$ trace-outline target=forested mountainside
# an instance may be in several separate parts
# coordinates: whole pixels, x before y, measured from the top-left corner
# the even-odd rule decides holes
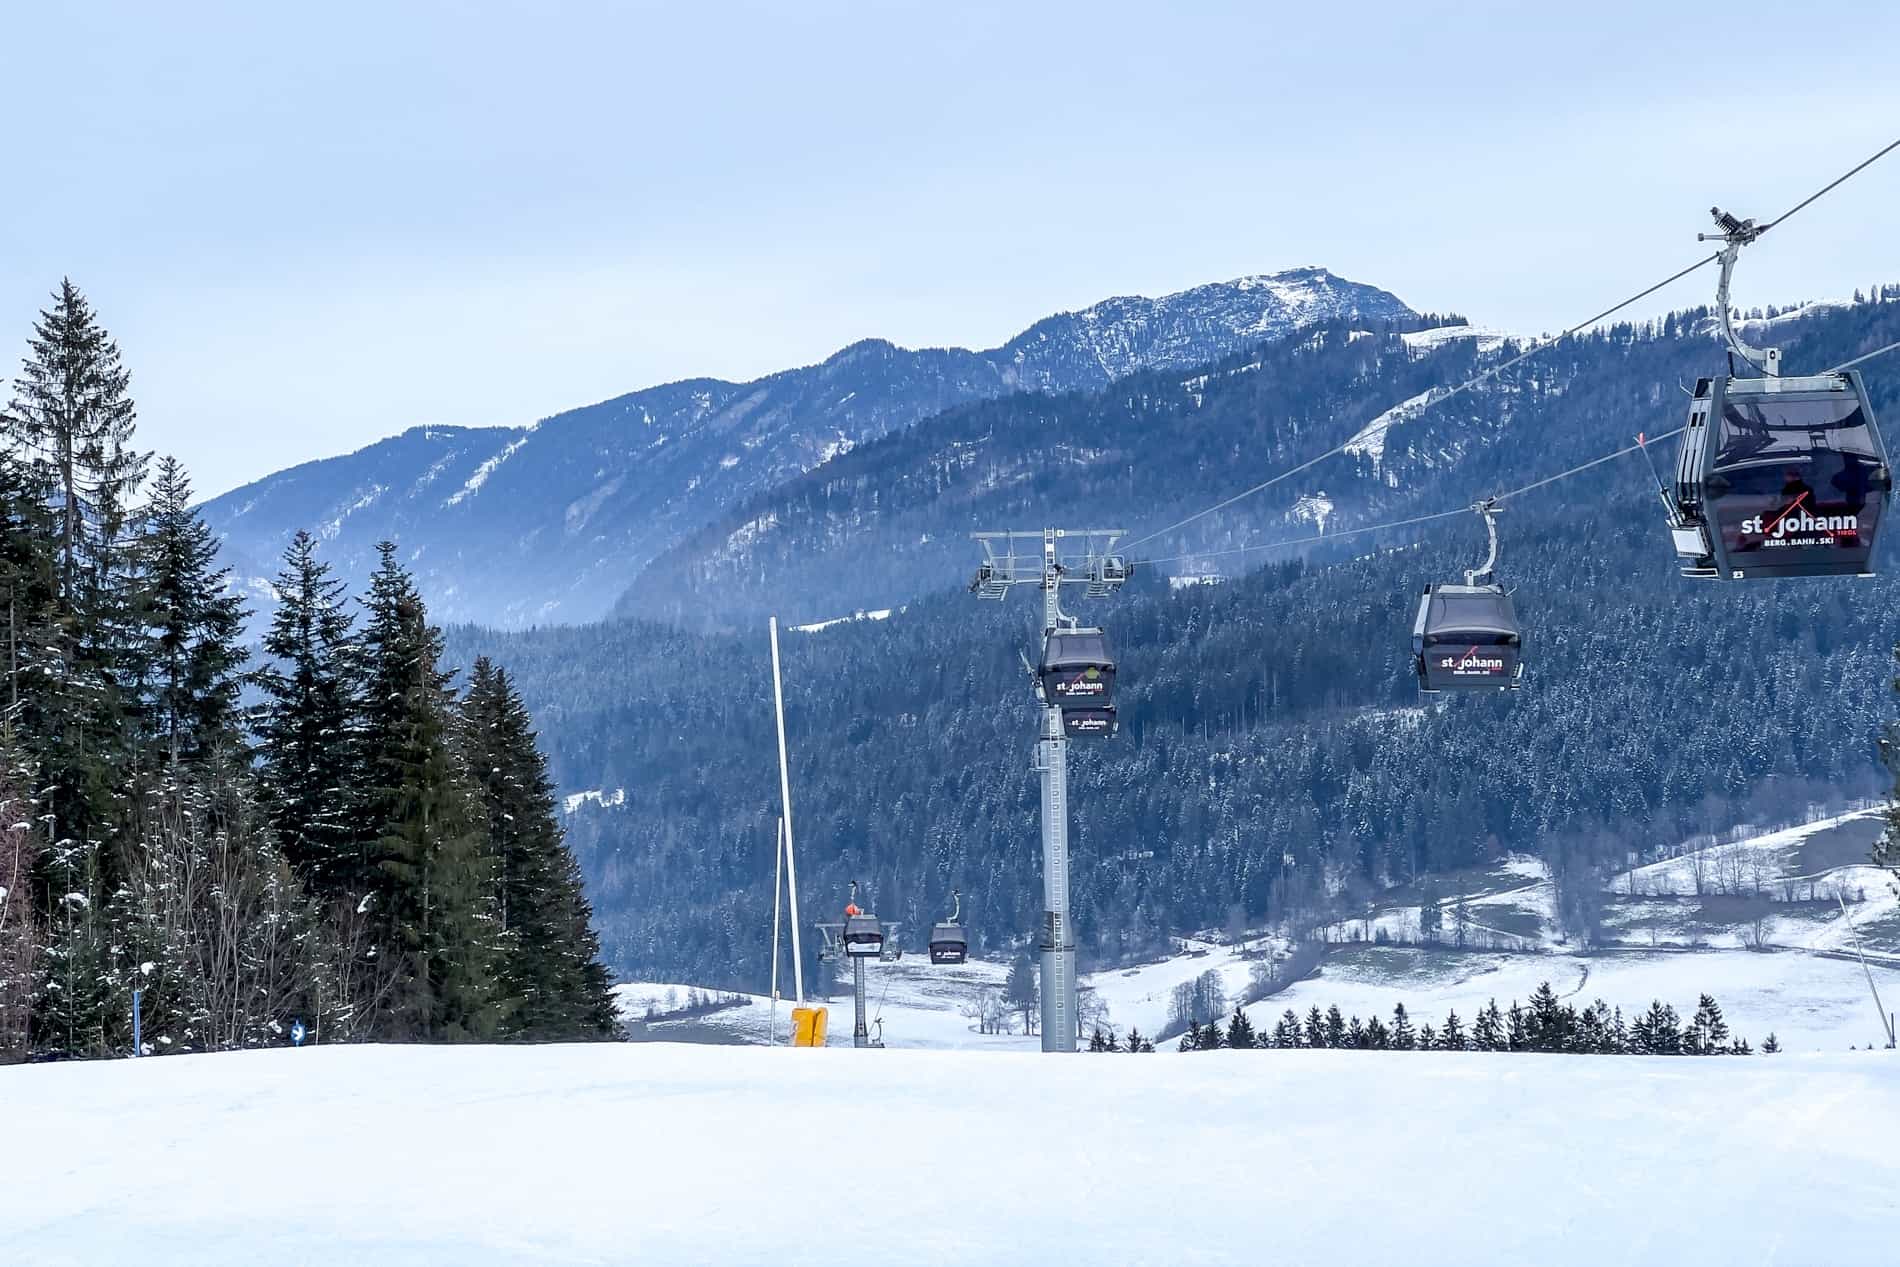
[[[1900,582],[1891,577],[1716,586],[1679,579],[1649,474],[1634,455],[1510,503],[1500,575],[1515,590],[1527,637],[1527,685],[1512,697],[1419,701],[1409,673],[1409,632],[1419,590],[1482,557],[1477,519],[1367,535],[1216,584],[1172,588],[1154,571],[1082,612],[1107,626],[1120,656],[1121,735],[1072,752],[1076,910],[1084,953],[1099,961],[1154,944],[1164,931],[1269,915],[1295,917],[1418,874],[1522,849],[1551,859],[1563,890],[1629,853],[1770,806],[1874,791],[1876,732],[1891,714],[1891,650],[1900,634]],[[526,631],[449,630],[451,660],[487,653],[510,665],[544,735],[556,780],[581,799],[568,823],[613,964],[648,976],[758,986],[763,978],[777,787],[764,622],[735,635],[699,635],[647,622]],[[917,929],[958,886],[974,938],[991,952],[1032,931],[1040,911],[1031,695],[1016,654],[1034,648],[1032,603],[982,603],[957,589],[925,596],[889,618],[787,635],[785,677],[806,910],[842,904],[847,879],[863,879],[878,912]],[[1555,347],[1440,416],[1429,410],[1391,430],[1379,460],[1342,458],[1313,470],[1304,490],[1364,488],[1366,512],[1441,509],[1569,467],[1679,423],[1677,378],[1719,365],[1693,314]],[[1059,463],[1026,481],[1088,520],[1156,524],[1347,436],[1364,414],[1256,451],[1213,424],[1248,417],[1169,406],[1115,406],[1117,419],[1154,428],[1143,459],[1164,464],[1190,443],[1209,466],[1161,507],[1128,504],[1108,480],[1080,490]],[[1791,369],[1821,368],[1900,337],[1900,290],[1880,302],[1822,310],[1776,324]],[[1392,357],[1397,399],[1472,366]],[[1896,415],[1900,375],[1875,363],[1868,378],[1876,406]],[[1051,518],[1025,488],[1005,521],[1032,528]],[[1257,530],[1236,508],[1206,539]],[[1575,934],[1589,936],[1588,902],[1565,897]]]
[[[621,598],[618,613],[718,631],[773,611],[803,620],[896,607],[969,573],[977,559],[971,531],[1056,525],[1129,528],[1131,542],[1247,485],[1351,440],[1350,450],[1223,513],[1144,544],[1136,554],[1166,558],[1169,572],[1233,571],[1233,547],[1442,509],[1446,498],[1524,481],[1568,453],[1582,457],[1681,425],[1678,385],[1714,371],[1721,361],[1705,332],[1707,312],[1693,311],[1640,331],[1623,326],[1543,352],[1521,367],[1442,404],[1428,399],[1521,350],[1521,343],[1460,324],[1420,330],[1433,317],[1372,329],[1332,322],[1298,339],[1242,351],[1191,372],[1141,372],[1102,392],[1054,397],[1020,394],[952,409],[753,498],[656,560]],[[1870,303],[1854,309],[1826,305],[1773,322],[1792,366],[1822,367],[1832,347],[1854,347],[1893,324],[1892,312]]]
[[[1203,286],[1158,299],[1121,298],[1044,319],[998,349],[906,349],[875,338],[855,343],[821,363],[742,384],[700,378],[642,390],[518,428],[419,427],[345,457],[308,463],[215,498],[202,508],[236,574],[263,602],[279,555],[297,530],[314,531],[341,577],[358,583],[376,567],[376,543],[393,539],[441,616],[505,626],[590,619],[606,613],[646,562],[737,504],[867,443],[955,405],[1018,391],[1089,391],[1139,369],[1190,367],[1319,322],[1348,319],[1370,323],[1408,318],[1411,310],[1389,293],[1309,268]]]

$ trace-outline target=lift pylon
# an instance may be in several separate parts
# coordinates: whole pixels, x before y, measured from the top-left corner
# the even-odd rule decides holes
[[[1045,696],[1039,681],[1035,689],[1041,710],[1032,767],[1041,778],[1041,823],[1045,909],[1039,938],[1042,1051],[1073,1052],[1077,1049],[1078,1028],[1074,938],[1070,920],[1067,779],[1067,737],[1062,707]],[[1117,590],[1130,576],[1131,564],[1112,551],[1123,529],[1070,530],[1047,528],[1039,532],[1001,531],[972,534],[985,553],[969,589],[978,597],[1002,600],[1017,585],[1036,585],[1043,591],[1043,637],[1060,629],[1075,628],[1077,621],[1062,612],[1059,601],[1061,585],[1081,585],[1088,596],[1102,596]]]

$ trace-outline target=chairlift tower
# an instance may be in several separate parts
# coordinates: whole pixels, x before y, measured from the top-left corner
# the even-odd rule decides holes
[[[1031,766],[1041,778],[1041,827],[1045,908],[1039,943],[1040,969],[1041,1048],[1046,1052],[1075,1052],[1078,1038],[1077,988],[1069,896],[1067,737],[1062,709],[1036,685],[1036,698],[1041,706],[1037,742]],[[1043,599],[1043,635],[1076,626],[1076,620],[1062,613],[1059,598],[1062,585],[1081,585],[1088,596],[1102,596],[1117,590],[1129,575],[1129,564],[1111,552],[1123,529],[1066,530],[1048,527],[1040,532],[981,532],[972,534],[986,555],[970,587],[976,597],[1003,600],[1016,585],[1039,585]]]

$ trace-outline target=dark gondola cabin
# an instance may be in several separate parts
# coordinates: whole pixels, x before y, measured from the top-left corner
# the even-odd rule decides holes
[[[847,914],[843,927],[841,937],[844,953],[849,956],[876,957],[882,954],[885,938],[881,921],[874,915],[866,913]]]
[[[1072,738],[1110,737],[1118,732],[1118,724],[1116,710],[1113,706],[1097,708],[1065,708],[1062,714],[1065,733]]]
[[[1101,709],[1111,706],[1116,669],[1104,631],[1094,628],[1055,629],[1046,634],[1039,675],[1046,702],[1064,709]]]
[[[1517,689],[1523,669],[1521,632],[1510,596],[1498,585],[1430,585],[1422,597],[1414,628],[1414,665],[1421,692]]]
[[[1689,576],[1732,580],[1873,574],[1872,553],[1892,483],[1884,447],[1859,374],[1851,372],[1815,376],[1742,379],[1723,377],[1699,380],[1680,449],[1675,490],[1676,523],[1671,526],[1682,571]]]
[[[928,946],[930,962],[940,965],[961,965],[967,961],[967,937],[961,926],[953,922],[941,922],[933,926]]]

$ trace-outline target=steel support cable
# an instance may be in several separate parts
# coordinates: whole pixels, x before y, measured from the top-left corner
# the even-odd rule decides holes
[[[1655,284],[1548,339],[1531,343],[1517,356],[1451,388],[1442,394],[1428,397],[1420,408],[1429,408],[1450,399],[1518,365],[1531,356],[1612,315],[1722,257],[1719,250]],[[1254,495],[1345,451],[1352,441],[1348,440],[1332,449],[1181,520],[1129,542],[1125,548],[1130,549],[1182,528]],[[1795,215],[1900,146],[1898,138],[1756,230],[1757,236]],[[1895,344],[1838,368],[1845,368],[1894,349]]]
[[[1883,355],[1900,349],[1900,341],[1896,341],[1863,355],[1842,363],[1823,372],[1829,374],[1836,374]]]
[[[1425,400],[1420,408],[1430,408],[1443,403],[1508,371],[1536,354],[1589,327],[1719,259],[1721,252],[1715,252],[1586,319],[1566,328],[1557,335],[1531,343],[1517,355]],[[1127,543],[1129,549],[1182,528],[1269,488],[1345,451],[1354,441],[1350,438],[1335,447],[1190,516]]]
[[[1900,139],[1896,139],[1878,151],[1774,219],[1760,226],[1756,232],[1762,233],[1788,219],[1900,146]]]
[[[1146,565],[1224,557],[1289,546],[1327,543],[1369,533],[1406,527],[1472,513],[1472,506],[1466,505],[1452,509],[1359,527],[1340,532],[1285,539],[1220,550],[1189,553],[1136,561]],[[1645,439],[1552,475],[1492,496],[1488,500],[1499,503],[1549,485],[1638,451],[1647,445],[1663,442],[1680,435],[1687,427],[1679,427],[1668,432]]]

